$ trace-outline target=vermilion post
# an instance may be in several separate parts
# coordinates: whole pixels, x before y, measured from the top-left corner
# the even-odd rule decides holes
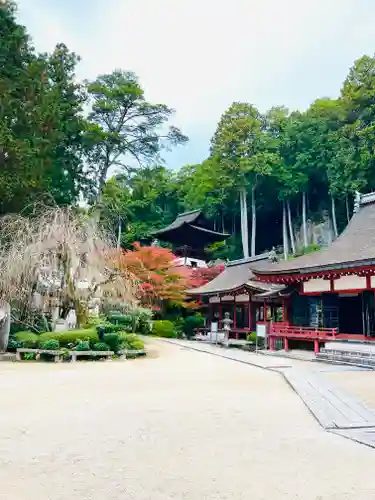
[[[315,339],[314,342],[314,353],[316,354],[320,352],[320,348],[318,339]]]
[[[289,351],[289,347],[288,338],[284,338],[284,351],[287,352]]]

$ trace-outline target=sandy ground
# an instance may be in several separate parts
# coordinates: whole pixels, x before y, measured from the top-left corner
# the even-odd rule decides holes
[[[371,408],[375,409],[375,371],[359,371],[357,372],[340,372],[327,374],[338,386],[363,400]]]
[[[368,500],[375,499],[375,451],[324,431],[318,425],[298,397],[278,374],[205,354],[197,353],[154,341],[160,351],[159,357],[136,361],[68,364],[16,364],[0,363],[0,500],[128,500],[161,500],[178,499],[201,500],[295,500]]]

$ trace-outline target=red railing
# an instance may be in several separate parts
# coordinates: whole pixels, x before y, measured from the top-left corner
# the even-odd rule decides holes
[[[277,337],[293,339],[310,340],[318,339],[321,340],[329,340],[337,337],[338,331],[336,328],[323,328],[305,327],[293,326],[283,323],[273,323],[270,327],[270,337]]]

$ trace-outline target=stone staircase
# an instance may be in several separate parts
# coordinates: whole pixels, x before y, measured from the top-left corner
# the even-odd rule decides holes
[[[320,352],[316,354],[316,360],[326,362],[338,364],[343,364],[362,367],[370,369],[375,369],[375,345],[359,342],[327,342]]]

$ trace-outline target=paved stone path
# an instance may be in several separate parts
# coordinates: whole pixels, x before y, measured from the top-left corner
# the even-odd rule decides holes
[[[280,373],[297,393],[323,428],[329,431],[362,444],[375,448],[375,411],[367,406],[359,399],[337,387],[333,381],[324,376],[325,372],[334,370],[351,371],[356,370],[356,368],[344,366],[327,366],[294,359],[269,356],[265,356],[240,350],[221,347],[215,345],[198,342],[178,340],[172,340],[172,342],[183,347],[225,358]]]

